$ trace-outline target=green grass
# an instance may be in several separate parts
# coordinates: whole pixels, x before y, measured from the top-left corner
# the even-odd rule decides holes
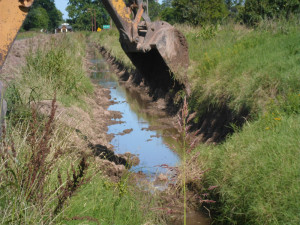
[[[218,195],[217,200],[220,205],[216,209],[220,214],[216,218],[220,223],[237,224],[300,224],[300,210],[299,206],[300,200],[300,147],[300,115],[294,115],[288,116],[283,114],[278,117],[270,114],[264,116],[257,121],[246,125],[241,131],[236,133],[223,144],[215,147],[211,146],[200,145],[197,150],[201,152],[199,160],[210,170],[206,175],[209,185],[218,185],[217,191],[213,193]]]
[[[214,28],[212,34],[203,35],[204,31],[185,27],[183,30],[187,37],[190,47],[191,66],[189,73],[190,79],[193,84],[193,94],[190,100],[193,109],[200,113],[209,107],[227,105],[233,112],[237,113],[244,108],[248,109],[251,120],[247,121],[242,128],[235,128],[235,133],[219,145],[211,146],[201,144],[195,151],[201,153],[198,162],[202,169],[209,169],[205,176],[206,185],[217,185],[218,187],[211,197],[218,202],[212,207],[216,213],[215,220],[217,224],[300,224],[300,218],[300,156],[300,74],[299,70],[300,54],[300,31],[296,25],[286,24],[284,31],[280,25],[273,24],[273,27],[261,27],[255,30],[250,30],[244,27],[230,25]]]
[[[119,33],[117,29],[112,29],[110,30],[106,30],[99,32],[91,34],[90,39],[93,42],[98,43],[102,46],[106,48],[111,54],[112,55],[124,65],[129,68],[134,68],[134,67],[130,60],[124,52],[121,47],[119,40]]]
[[[40,46],[34,54],[30,53],[27,56],[27,63],[22,72],[22,79],[19,81],[22,92],[27,94],[34,93],[39,99],[49,99],[56,91],[58,100],[59,100],[66,105],[69,105],[77,101],[78,102],[81,97],[93,93],[93,87],[90,80],[86,75],[82,60],[85,55],[85,43],[84,36],[80,34],[75,34],[71,35],[63,35],[53,38],[49,41],[48,45]]]
[[[288,32],[274,31],[269,31],[265,29],[251,30],[241,26],[235,25],[228,25],[220,27],[213,28],[209,36],[203,34],[203,30],[199,29],[182,29],[188,40],[191,63],[189,71],[189,79],[193,86],[193,91],[192,104],[195,109],[206,108],[210,105],[216,105],[221,106],[225,104],[233,111],[237,113],[244,108],[248,109],[253,117],[263,111],[269,101],[279,95],[283,96],[300,89],[300,78],[299,74],[300,66],[300,33],[296,26],[290,28]]]
[[[37,31],[19,31],[19,33],[17,35],[16,40],[18,40],[32,38],[39,35],[46,35],[42,33]]]
[[[153,219],[156,217],[150,209],[153,204],[151,194],[145,192],[137,191],[136,187],[130,186],[127,179],[129,175],[125,175],[117,184],[106,179],[101,178],[101,175],[96,175],[92,181],[82,187],[71,200],[61,216],[63,220],[59,223],[66,224],[80,224],[84,223],[93,224],[98,224],[90,219],[92,218],[102,224],[114,224],[118,225],[145,224],[148,222],[154,223]],[[146,202],[147,200],[147,205],[142,205]]]
[[[86,35],[79,33],[65,35],[58,35],[44,39],[43,45],[39,45],[36,51],[29,52],[26,58],[26,65],[20,70],[20,74],[14,81],[10,82],[6,91],[5,98],[8,104],[8,109],[6,135],[2,136],[0,143],[0,224],[82,224],[82,222],[93,224],[93,219],[98,221],[102,224],[143,224],[157,221],[156,216],[150,209],[153,204],[153,196],[149,193],[145,193],[128,184],[126,176],[120,182],[114,183],[104,177],[87,144],[78,146],[77,139],[74,129],[66,126],[63,122],[55,120],[54,113],[49,116],[42,115],[38,112],[34,113],[31,108],[36,102],[53,99],[56,93],[57,101],[67,106],[77,105],[88,108],[84,103],[84,98],[90,95],[93,91],[93,86],[86,73],[83,63],[86,51]],[[80,216],[89,217],[87,221],[73,219]],[[85,170],[80,167],[83,158],[86,158]],[[83,171],[82,176],[77,175]]]

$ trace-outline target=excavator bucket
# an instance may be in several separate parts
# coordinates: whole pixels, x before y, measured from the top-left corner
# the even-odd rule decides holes
[[[187,82],[187,70],[189,65],[188,46],[187,42],[183,34],[166,22],[160,21],[151,22],[145,11],[146,6],[144,4],[142,0],[129,1],[127,5],[121,0],[104,0],[103,2],[107,10],[110,14],[116,25],[120,33],[120,42],[123,49],[136,67],[146,80],[151,87],[158,87],[166,92],[177,87],[185,89],[188,95],[190,91]]]

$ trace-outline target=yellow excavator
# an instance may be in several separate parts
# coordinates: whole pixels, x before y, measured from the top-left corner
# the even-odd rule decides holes
[[[188,50],[187,42],[183,34],[166,22],[162,21],[156,21],[152,22],[148,16],[146,10],[147,7],[142,0],[128,0],[125,2],[122,0],[102,0],[103,4],[113,20],[119,32],[120,36],[119,40],[124,51],[138,70],[150,85],[158,86],[167,90],[177,85],[184,89],[189,95],[189,89],[187,83],[186,75],[189,63]],[[18,32],[26,17],[34,0],[0,0],[0,69],[1,69]]]

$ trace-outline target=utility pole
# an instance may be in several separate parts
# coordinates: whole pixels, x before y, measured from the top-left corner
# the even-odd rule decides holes
[[[96,16],[96,11],[94,9],[94,31],[97,31]]]
[[[88,8],[88,12],[92,13],[91,14],[91,24],[92,32],[97,31],[97,29],[96,25],[97,27],[96,22],[96,10],[91,8]]]
[[[92,32],[95,30],[93,30],[94,28],[93,22],[94,24],[93,19],[93,14],[91,12],[91,20]]]
[[[149,11],[148,4],[148,0],[147,1],[147,14],[149,17]]]

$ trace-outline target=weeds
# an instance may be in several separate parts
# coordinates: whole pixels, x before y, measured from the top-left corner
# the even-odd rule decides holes
[[[52,177],[57,173],[57,168],[62,158],[66,157],[67,152],[59,146],[53,144],[55,125],[56,98],[52,102],[51,112],[47,120],[42,126],[43,120],[38,120],[36,108],[32,108],[32,116],[29,125],[23,124],[26,128],[19,130],[22,133],[18,133],[18,127],[7,134],[5,128],[2,136],[0,153],[1,157],[0,164],[1,170],[0,187],[1,191],[0,198],[0,209],[2,216],[2,223],[51,223],[55,219],[55,215],[60,212],[67,197],[70,197],[85,180],[84,173],[88,165],[83,157],[80,163],[78,173],[73,169],[71,170],[72,178],[69,175],[69,170],[62,172],[67,174],[66,179],[62,179],[60,172],[58,174],[57,186],[53,185],[54,181]]]
[[[187,217],[186,219],[187,211],[187,191],[190,190],[197,193],[197,196],[199,200],[199,204],[204,202],[209,203],[215,202],[209,200],[203,199],[201,193],[203,189],[202,184],[202,179],[205,172],[200,169],[196,162],[199,155],[192,155],[192,153],[195,148],[199,143],[201,137],[197,135],[199,131],[194,132],[190,132],[191,124],[192,120],[196,117],[196,113],[189,114],[189,109],[186,97],[185,97],[183,102],[183,106],[180,113],[178,116],[177,125],[180,137],[172,137],[181,144],[178,151],[182,156],[182,168],[178,169],[167,167],[169,169],[174,171],[175,169],[177,175],[176,182],[182,182],[176,184],[177,188],[182,189],[183,195],[184,224],[187,224]]]
[[[87,95],[93,92],[93,87],[90,80],[85,74],[82,62],[82,58],[85,53],[81,50],[84,47],[82,43],[76,42],[76,38],[80,38],[80,36],[75,37],[75,35],[71,38],[65,35],[54,39],[50,39],[49,43],[44,46],[38,46],[38,49],[34,52],[28,52],[26,59],[27,63],[22,72],[22,78],[17,84],[19,89],[23,92],[25,96],[31,96],[33,89],[36,97],[37,95],[39,99],[49,99],[55,91],[57,94],[57,98],[65,104],[68,105],[80,100],[82,95],[83,96]]]

